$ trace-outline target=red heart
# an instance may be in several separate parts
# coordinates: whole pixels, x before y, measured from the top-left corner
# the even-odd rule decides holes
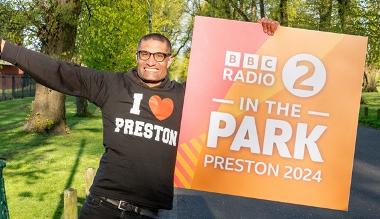
[[[161,121],[166,119],[167,118],[172,114],[174,106],[173,102],[170,98],[166,98],[162,99],[157,95],[153,95],[149,100],[149,106],[154,115],[157,119]]]

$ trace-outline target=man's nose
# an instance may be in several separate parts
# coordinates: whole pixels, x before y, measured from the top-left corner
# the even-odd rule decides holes
[[[148,65],[152,66],[156,64],[158,62],[154,59],[154,55],[152,54],[147,61],[146,61]]]

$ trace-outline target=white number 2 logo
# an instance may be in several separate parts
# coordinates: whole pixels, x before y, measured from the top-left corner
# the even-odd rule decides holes
[[[317,94],[321,91],[324,86],[326,82],[326,70],[321,60],[314,56],[309,54],[299,54],[290,58],[284,66],[282,73],[282,80],[287,90],[294,95],[300,97],[309,97]]]

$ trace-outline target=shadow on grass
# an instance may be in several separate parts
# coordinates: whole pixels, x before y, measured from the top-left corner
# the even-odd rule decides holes
[[[70,188],[72,183],[79,164],[80,159],[83,153],[85,145],[86,145],[86,140],[84,139],[82,139],[80,145],[80,147],[77,154],[76,159],[73,165],[71,170],[70,175],[67,180],[65,185],[64,189]],[[56,209],[52,218],[55,219],[60,219],[62,215],[63,211],[64,203],[63,194],[61,194],[60,199],[60,200],[57,205]]]
[[[0,142],[2,142],[2,146],[0,149],[0,157],[6,160],[10,160],[14,157],[21,154],[26,154],[31,151],[40,146],[45,144],[53,135],[49,134],[33,134],[25,132],[21,130],[16,132],[7,133],[7,130],[15,128],[11,125],[4,128],[5,129],[0,129]],[[81,122],[85,122],[87,119],[91,119],[98,118],[98,116],[92,116],[87,118],[83,117],[70,116],[67,123],[70,128],[74,129],[77,124]],[[27,144],[15,144],[14,140],[22,138],[27,135],[34,135],[32,139],[27,142]],[[102,128],[92,128],[88,129],[84,129],[82,130],[97,132],[101,132]],[[32,160],[40,158],[38,157],[33,157],[33,156],[27,159]],[[14,166],[15,168],[19,168],[21,164]],[[23,163],[29,162],[27,160]],[[81,129],[77,129],[80,131]],[[48,152],[50,151],[45,151]]]
[[[6,132],[0,133],[0,142],[2,142],[2,145],[0,149],[0,155],[3,159],[8,160],[9,164],[7,167],[8,172],[7,177],[12,177],[21,176],[26,179],[27,184],[34,184],[38,180],[42,178],[47,173],[45,169],[38,168],[34,169],[22,169],[25,165],[36,162],[37,160],[41,160],[50,152],[55,151],[55,149],[42,150],[33,154],[33,150],[38,148],[44,145],[48,139],[48,135],[30,135],[29,137],[31,138],[27,143],[23,142],[18,142],[18,139],[21,139],[28,135],[27,133],[20,131],[15,132]],[[19,155],[23,159],[16,159]]]
[[[25,181],[24,186],[16,189],[20,190],[15,193],[15,197],[22,198],[33,198],[39,201],[43,201],[47,199],[51,199],[50,193],[43,191],[40,192],[31,190],[34,184],[39,183],[39,181],[43,181],[46,176],[50,176],[50,170],[55,171],[57,167],[45,168],[42,164],[53,162],[57,153],[62,156],[60,146],[75,144],[73,157],[77,149],[77,159],[68,166],[73,165],[71,169],[70,176],[66,179],[62,177],[61,182],[65,183],[65,187],[58,189],[57,193],[62,193],[64,189],[70,187],[79,164],[80,158],[84,153],[84,148],[86,144],[84,137],[77,138],[78,133],[74,134],[75,142],[69,142],[59,137],[57,138],[50,134],[33,134],[22,131],[22,126],[25,120],[26,115],[29,111],[31,98],[28,100],[17,100],[2,102],[0,105],[0,118],[4,119],[0,123],[0,157],[8,162],[6,176],[9,179],[19,179]],[[84,128],[80,125],[88,122],[91,124],[100,119],[99,109],[92,104],[89,104],[89,111],[94,115],[87,117],[81,117],[75,116],[75,105],[71,99],[67,102],[67,112],[66,116],[68,125],[73,132],[89,131],[93,133],[99,132],[100,136],[103,129],[88,125],[82,125],[87,128]],[[56,204],[55,200],[52,204],[54,214],[54,218],[59,218],[63,211],[63,195]],[[79,199],[77,200],[82,202],[85,200]],[[31,187],[26,186],[31,184]]]

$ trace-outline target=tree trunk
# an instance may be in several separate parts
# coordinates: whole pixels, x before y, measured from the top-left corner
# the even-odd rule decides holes
[[[244,9],[244,1],[241,2],[237,1],[229,1],[229,4],[225,4],[225,6],[223,7],[230,8],[230,5],[233,8],[232,17],[229,18],[236,20],[237,18],[238,20],[238,15],[240,15],[244,21],[252,21],[248,15],[246,13]]]
[[[260,0],[260,14],[261,18],[264,18],[265,16],[265,9],[264,0]]]
[[[343,32],[345,31],[346,21],[346,11],[348,10],[348,6],[350,1],[348,0],[338,0],[338,12],[340,20],[340,24],[341,32]]]
[[[257,9],[256,0],[252,0],[251,2],[251,6],[250,6],[252,10],[251,21],[256,21],[257,19]]]
[[[319,3],[319,12],[320,16],[319,23],[319,30],[326,31],[327,31],[330,29],[331,25],[332,4],[332,0],[320,0]]]
[[[32,114],[28,118],[28,120],[24,127],[24,130],[31,132],[43,133],[47,132],[55,134],[67,133],[67,128],[65,118],[65,96],[58,92],[48,88],[39,84],[36,84],[36,91],[35,99],[32,104]]]
[[[41,51],[56,58],[67,60],[71,60],[74,51],[78,20],[81,8],[80,0],[54,0],[47,9],[43,2],[42,2],[40,6],[44,13],[43,15],[44,23],[39,29],[39,37],[42,44]],[[62,134],[67,133],[68,129],[65,117],[65,95],[50,89],[41,85],[36,85],[36,94],[32,106],[32,112],[27,119],[24,129],[30,132]]]
[[[279,8],[280,12],[280,16],[279,21],[280,19],[280,24],[283,26],[288,26],[288,16],[287,7],[288,9],[287,5],[288,1],[286,0],[281,0],[280,3]]]
[[[77,110],[76,115],[82,117],[86,117],[90,115],[90,113],[88,111],[88,103],[86,98],[80,97],[76,97],[76,106]]]

